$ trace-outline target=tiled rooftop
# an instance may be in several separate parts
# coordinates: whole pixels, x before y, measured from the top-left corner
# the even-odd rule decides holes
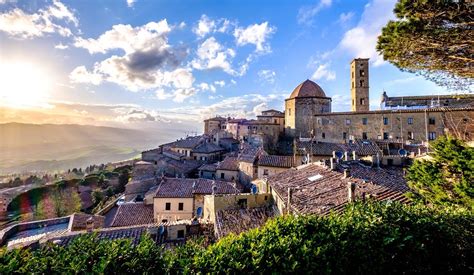
[[[193,149],[193,153],[205,153],[203,154],[209,153],[213,153],[223,151],[225,150],[221,147],[212,143],[208,142],[204,142],[196,147],[197,148]]]
[[[243,162],[254,163],[260,156],[267,155],[267,154],[262,147],[258,147],[245,143],[243,143],[238,153],[238,160]]]
[[[126,204],[119,205],[114,218],[111,225],[112,227],[116,227],[137,225],[148,224],[153,223],[153,205],[146,205],[143,203],[124,203]]]
[[[348,192],[347,187],[349,182],[355,183],[357,187],[355,193],[358,199],[362,198],[364,193],[373,197],[378,200],[386,200],[390,199],[405,202],[409,200],[403,195],[408,189],[404,180],[400,177],[400,173],[382,169],[366,168],[358,164],[353,164],[345,166],[351,171],[352,177],[344,178],[342,173],[338,171],[332,171],[328,168],[314,164],[301,166],[296,169],[291,169],[268,178],[268,183],[280,196],[286,202],[288,195],[288,188],[292,188],[291,207],[292,211],[304,214],[308,213],[319,214],[323,214],[335,208],[341,207],[348,202]],[[345,169],[341,167],[337,169]]]
[[[216,226],[215,224],[217,238],[221,238],[231,233],[238,234],[251,229],[259,227],[266,223],[267,220],[275,216],[273,208],[261,207],[262,208],[239,209],[223,210],[217,211],[216,216]]]
[[[161,182],[157,190],[156,189],[155,197],[166,198],[192,198],[196,194],[212,194],[212,188],[214,184],[217,187],[216,194],[236,194],[242,192],[242,188],[237,183],[234,187],[234,183],[226,182],[222,181],[205,179],[201,178],[196,179],[180,178],[164,178]]]
[[[199,136],[193,136],[178,140],[170,143],[164,144],[161,146],[165,147],[184,148],[188,149],[192,149],[194,148],[203,142],[204,142],[206,137],[203,135]]]
[[[294,156],[288,156],[268,155],[264,155],[259,158],[258,162],[258,166],[280,167],[283,168],[290,168],[295,166],[294,160]]]
[[[133,180],[126,184],[126,188],[125,193],[127,195],[132,195],[145,194],[152,186],[157,184],[157,182],[155,178],[148,178],[150,179],[142,180]]]
[[[332,156],[333,152],[334,151],[349,152],[356,151],[356,154],[360,156],[376,155],[380,150],[376,143],[372,141],[368,140],[356,140],[352,142],[344,144],[324,142],[313,142],[312,147],[310,141],[298,141],[297,144],[298,154],[307,154],[313,151],[313,155],[324,156]]]
[[[217,164],[217,170],[224,170],[233,171],[237,171],[239,170],[239,166],[238,159],[235,157],[228,156],[222,161]]]
[[[86,228],[86,221],[90,218],[92,217],[94,222],[94,227],[95,229],[104,227],[105,220],[105,216],[91,215],[83,213],[75,213],[70,216],[70,219],[68,229],[72,231],[83,230],[87,229]]]
[[[217,164],[215,163],[211,164],[204,164],[200,167],[199,168],[198,170],[203,171],[208,171],[215,172],[217,168]]]

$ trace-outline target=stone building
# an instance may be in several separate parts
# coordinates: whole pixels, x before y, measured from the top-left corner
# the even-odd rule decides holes
[[[386,109],[425,108],[448,107],[474,107],[474,95],[472,94],[439,95],[408,96],[389,97],[385,91],[384,91],[382,95],[381,102],[381,109]]]
[[[331,98],[326,96],[326,94],[320,86],[311,80],[306,80],[295,88],[291,94],[290,97],[285,100],[285,134],[288,136],[295,137],[299,136],[304,137],[310,137],[312,130],[312,125],[311,121],[316,114],[327,113],[331,112]]]
[[[352,100],[351,105],[351,110],[356,112],[357,111],[369,111],[369,62],[368,64],[369,59],[357,58],[359,59],[354,59],[351,63],[351,96]]]
[[[227,119],[223,117],[218,116],[204,120],[204,134],[208,135],[213,133],[218,132],[225,129],[225,127]]]

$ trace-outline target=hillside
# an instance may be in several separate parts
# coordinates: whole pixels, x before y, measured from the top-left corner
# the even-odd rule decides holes
[[[9,123],[0,125],[0,173],[45,170],[50,171],[66,169],[74,167],[82,167],[92,164],[98,164],[111,161],[117,161],[132,158],[139,155],[141,150],[154,147],[161,143],[174,139],[181,134],[178,130],[149,130],[145,131],[139,130],[108,127],[67,124],[34,124]]]

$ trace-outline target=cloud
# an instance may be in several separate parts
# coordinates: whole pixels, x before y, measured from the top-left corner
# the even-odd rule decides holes
[[[123,55],[113,55],[106,59],[95,63],[93,67],[89,72],[84,66],[77,67],[71,74],[71,79],[77,82],[87,83],[87,79],[96,80],[88,82],[97,85],[101,83],[95,78],[99,76],[101,81],[106,81],[117,84],[131,91],[147,90],[168,87],[175,90],[178,100],[185,98],[194,93],[192,87],[194,80],[191,70],[180,66],[188,54],[188,50],[182,46],[172,47],[168,42],[168,35],[171,30],[165,19],[158,22],[150,22],[142,26],[134,27],[127,25],[115,25],[96,39],[90,39],[77,38],[73,45],[86,49],[91,53],[107,53],[117,49],[124,51]],[[73,73],[77,70],[76,75],[81,76],[79,81]]]
[[[194,29],[193,27],[193,31],[197,36],[202,38],[203,37],[210,33],[214,32],[216,29],[216,22],[213,20],[212,20],[204,14],[203,14],[198,22],[197,26]]]
[[[338,21],[339,24],[344,25],[354,17],[355,13],[351,11],[352,12],[342,13],[340,15]]]
[[[204,70],[221,69],[228,74],[235,75],[236,71],[233,70],[231,66],[231,61],[235,56],[235,52],[232,48],[225,49],[214,37],[210,37],[203,42],[197,49],[197,58],[194,59],[191,64],[192,64],[193,68],[200,70]]]
[[[329,81],[331,80],[335,80],[336,78],[336,73],[333,71],[329,69],[329,64],[327,63],[323,64],[319,64],[315,71],[311,77],[311,79],[316,80],[323,79],[323,78]]]
[[[198,85],[198,87],[203,91],[210,91],[214,93],[216,92],[216,87],[214,85],[203,82]]]
[[[389,20],[394,19],[393,10],[396,0],[373,0],[366,5],[360,20],[357,25],[357,26],[345,32],[343,37],[339,44],[340,49],[348,52],[357,58],[370,58],[374,66],[378,66],[384,63],[383,58],[376,51],[377,38],[381,33],[381,29]]]
[[[133,8],[133,6],[136,2],[136,0],[126,0],[127,6],[131,8],[132,6]]]
[[[64,50],[68,48],[68,45],[65,45],[61,43],[58,44],[53,47],[56,49]]]
[[[200,38],[204,38],[206,35],[211,34],[217,32],[224,33],[230,30],[233,25],[235,25],[235,23],[230,21],[230,20],[223,18],[218,19],[216,20],[210,19],[207,15],[203,14],[193,29],[193,32]]]
[[[260,79],[266,81],[270,83],[274,83],[275,82],[275,78],[276,74],[274,71],[270,70],[260,70],[258,73],[258,77],[259,75]]]
[[[221,81],[214,81],[214,84],[218,86],[223,87],[225,86],[225,81],[223,80],[219,80]]]
[[[0,14],[0,31],[6,32],[9,36],[25,39],[29,39],[37,37],[41,37],[47,34],[57,33],[62,36],[71,36],[72,32],[70,28],[59,25],[57,21],[63,21],[71,23],[76,27],[78,26],[78,20],[70,9],[59,1],[55,0],[52,4],[44,9],[40,9],[37,13],[33,13],[29,14],[18,8]]]
[[[314,16],[322,10],[322,9],[330,7],[332,4],[332,0],[320,0],[318,3],[312,6],[304,6],[300,8],[298,13],[297,20],[299,24],[303,24],[310,25],[314,22]]]
[[[102,82],[102,78],[100,74],[99,74],[88,72],[85,66],[80,66],[78,67],[77,67],[71,72],[69,76],[70,80],[74,83],[89,83],[94,85],[98,85]]]
[[[269,26],[268,22],[262,22],[264,23],[250,25],[246,28],[241,28],[239,27],[234,30],[234,37],[236,38],[236,42],[238,46],[243,46],[247,44],[252,44],[256,46],[256,52],[261,53],[267,53],[271,51],[270,45],[267,43],[267,39],[275,32],[276,28]]]

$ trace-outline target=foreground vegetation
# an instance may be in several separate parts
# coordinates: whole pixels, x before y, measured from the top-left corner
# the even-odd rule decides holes
[[[105,240],[99,241],[93,236],[86,236],[76,240],[73,244],[66,247],[51,245],[38,250],[17,250],[0,252],[0,273],[60,273],[64,274],[79,273],[119,274],[156,273],[234,273],[238,272],[257,273],[293,273],[298,272],[311,273],[365,273],[369,274],[392,273],[434,273],[471,274],[474,270],[474,218],[471,211],[446,209],[432,209],[420,206],[406,206],[395,203],[358,203],[349,206],[343,214],[320,217],[314,216],[282,217],[269,221],[264,227],[250,231],[239,236],[231,235],[206,248],[195,242],[190,242],[173,250],[164,250],[147,236],[135,247],[128,240],[111,241]]]

